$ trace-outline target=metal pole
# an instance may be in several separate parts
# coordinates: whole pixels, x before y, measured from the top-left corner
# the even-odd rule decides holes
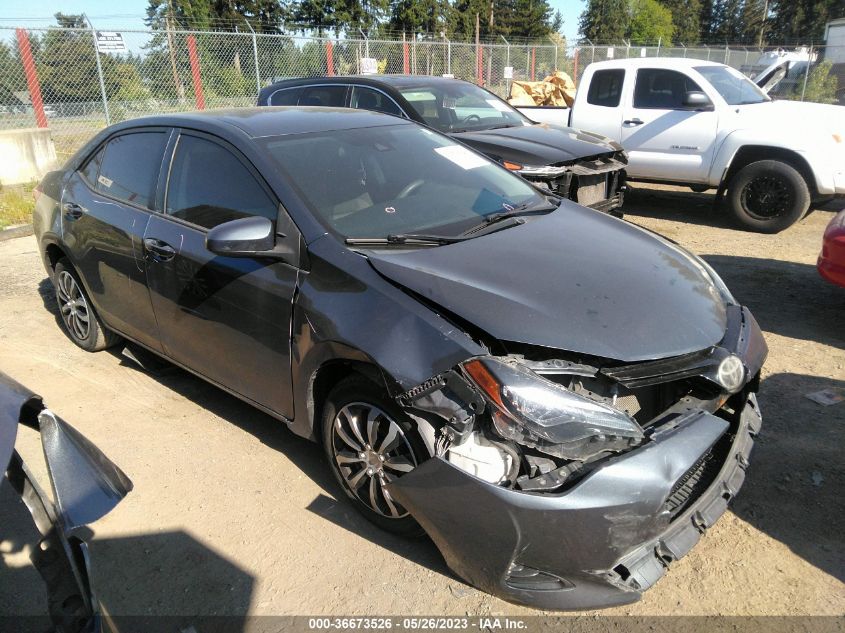
[[[595,47],[591,40],[590,40],[586,38],[584,39],[590,44],[591,48],[591,54],[592,52],[591,59],[591,63],[594,62],[595,58]]]
[[[558,68],[558,49],[557,42],[550,36],[548,36],[548,39],[553,43],[554,47],[554,67],[553,72],[557,70]]]
[[[358,29],[362,36],[364,37],[365,41],[365,57],[369,58],[369,40],[367,36],[360,27]]]
[[[805,95],[810,69],[811,64],[812,66],[813,50],[813,45],[811,41],[809,51],[809,56],[805,74],[803,84],[801,98],[802,103],[805,99]]]
[[[107,96],[102,69],[96,34],[93,25],[87,15],[83,13],[83,17],[87,22],[90,28],[94,47],[96,62],[102,100],[103,102],[106,125],[110,125],[110,116]]]
[[[506,46],[506,66],[510,68],[510,45],[504,36],[500,34],[500,38],[505,42]],[[506,79],[506,86],[508,97],[510,97],[511,79]]]
[[[728,45],[726,42],[725,51],[725,58],[724,62],[727,66],[729,61],[730,50]]]
[[[687,47],[682,43],[680,43],[684,50],[683,57],[686,58],[687,54]]]
[[[660,55],[660,51],[662,42],[662,38],[659,38],[658,41],[657,51],[657,55],[655,56],[659,57]]]
[[[260,77],[259,62],[257,42],[257,38],[256,34],[254,30],[251,26],[248,20],[244,19],[252,35],[253,47],[254,58],[255,72],[257,88],[258,92],[262,91],[261,90],[261,82]]]

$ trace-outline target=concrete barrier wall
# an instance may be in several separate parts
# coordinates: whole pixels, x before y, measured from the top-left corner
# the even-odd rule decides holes
[[[51,135],[50,129],[38,128],[28,128],[24,129],[0,130],[0,186],[21,184],[40,180],[47,172],[56,168],[58,164],[55,148]]]

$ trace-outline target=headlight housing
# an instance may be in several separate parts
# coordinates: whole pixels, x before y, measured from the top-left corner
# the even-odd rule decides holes
[[[463,367],[467,374],[486,395],[493,408],[493,425],[498,434],[519,444],[535,448],[547,454],[570,460],[585,460],[599,453],[624,451],[642,442],[644,436],[642,430],[634,420],[623,412],[575,393],[547,380],[517,362],[506,362],[490,357],[468,361]]]

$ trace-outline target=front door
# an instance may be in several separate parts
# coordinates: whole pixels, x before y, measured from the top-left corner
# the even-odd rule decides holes
[[[70,176],[62,196],[62,217],[63,239],[73,263],[83,280],[94,306],[107,325],[155,350],[161,351],[156,323],[145,278],[142,239],[152,212],[156,184],[168,136],[166,130],[146,128],[142,131],[131,131],[112,138],[93,153],[80,170]]]
[[[717,112],[689,110],[682,105],[687,92],[701,90],[697,83],[681,72],[660,68],[644,68],[637,70],[633,96],[623,114],[621,142],[629,155],[629,173],[638,178],[650,178],[688,183],[707,182],[715,146],[718,117]]]
[[[238,151],[213,137],[183,132],[177,141],[172,160],[163,213],[152,218],[144,236],[147,278],[164,350],[174,360],[213,381],[286,418],[293,417],[290,365],[290,335],[292,303],[299,270],[286,264],[269,260],[217,256],[205,248],[206,231],[221,223],[254,214],[276,221],[280,205]]]

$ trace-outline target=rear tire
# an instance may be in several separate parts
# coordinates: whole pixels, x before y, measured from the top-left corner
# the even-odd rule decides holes
[[[757,232],[770,234],[780,232],[804,217],[810,207],[811,199],[809,188],[803,176],[793,167],[783,162],[774,160],[764,160],[751,163],[742,168],[733,178],[728,185],[728,205],[735,222],[745,229]]]
[[[121,341],[121,337],[105,327],[94,309],[77,273],[67,260],[64,258],[58,261],[54,269],[53,280],[62,323],[67,334],[76,345],[89,352],[101,351],[115,345]]]
[[[358,511],[368,520],[384,530],[400,535],[412,537],[422,536],[425,532],[404,507],[392,498],[384,485],[414,468],[430,457],[416,429],[416,425],[376,384],[360,375],[353,375],[339,382],[328,395],[321,422],[322,442],[325,454],[335,478]]]

